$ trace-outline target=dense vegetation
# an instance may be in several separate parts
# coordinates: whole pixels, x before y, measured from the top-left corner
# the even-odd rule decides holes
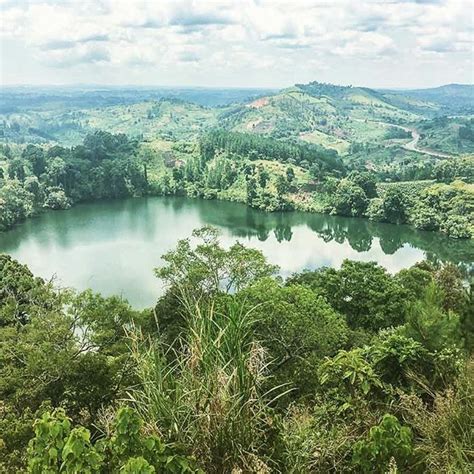
[[[141,162],[137,156],[137,143],[123,135],[112,135],[106,132],[96,132],[85,138],[82,145],[71,148],[56,146],[45,148],[33,145],[29,145],[23,149],[20,156],[14,156],[7,145],[2,148],[7,161],[6,171],[0,170],[0,230],[7,229],[17,222],[38,212],[43,208],[56,209],[66,209],[76,202],[87,200],[133,196],[143,194],[147,191],[146,164]]]
[[[411,224],[420,229],[441,231],[454,238],[470,238],[474,236],[474,160],[469,157],[438,161],[433,165],[418,169],[424,179],[420,181],[397,182],[394,171],[367,171],[356,162],[344,164],[336,152],[314,144],[278,140],[254,134],[214,130],[202,136],[198,144],[183,141],[174,142],[168,151],[155,150],[146,140],[129,139],[126,135],[99,131],[86,136],[82,145],[71,147],[29,145],[15,152],[7,145],[2,146],[6,165],[0,171],[0,230],[4,230],[45,208],[65,209],[80,201],[143,195],[186,195],[192,197],[216,198],[244,202],[253,207],[269,211],[298,209],[356,217],[367,217],[376,221]],[[395,182],[386,182],[387,176],[392,176]]]
[[[89,291],[81,293],[60,289],[41,279],[7,255],[0,255],[0,470],[4,472],[143,472],[294,472],[469,472],[474,461],[472,423],[474,413],[472,352],[474,347],[473,294],[455,265],[433,266],[422,262],[393,276],[374,263],[345,261],[339,270],[327,268],[295,274],[285,282],[275,276],[277,268],[266,261],[261,253],[237,243],[225,250],[213,228],[195,230],[193,240],[185,239],[163,257],[164,265],[155,271],[168,288],[153,309],[137,312],[119,297],[104,298]]]

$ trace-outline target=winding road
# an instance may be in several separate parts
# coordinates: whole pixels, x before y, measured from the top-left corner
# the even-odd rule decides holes
[[[386,126],[398,128],[410,133],[412,136],[412,140],[401,147],[407,150],[429,155],[445,159],[454,157],[453,155],[445,153],[418,147],[418,143],[420,138],[420,134],[414,129],[403,126],[396,124],[387,123],[383,122],[377,122],[373,121],[373,123],[377,123]]]

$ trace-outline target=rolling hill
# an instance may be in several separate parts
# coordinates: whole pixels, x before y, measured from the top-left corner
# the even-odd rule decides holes
[[[276,92],[268,90],[184,90],[136,89],[84,90],[76,88],[71,90],[50,88],[45,90],[16,89],[1,92],[10,110],[0,115],[0,141],[14,143],[34,143],[57,142],[67,145],[79,143],[88,132],[99,129],[152,139],[194,141],[207,130],[217,127],[236,132],[257,133],[277,139],[301,140],[335,150],[341,155],[353,154],[355,149],[364,148],[369,160],[376,160],[375,154],[387,156],[386,148],[395,148],[400,159],[413,154],[402,148],[410,141],[410,133],[397,132],[392,125],[405,127],[410,130],[421,129],[431,131],[422,134],[420,145],[449,154],[472,153],[473,142],[469,138],[458,140],[460,125],[455,123],[443,130],[436,121],[431,128],[428,121],[450,110],[459,112],[474,110],[474,86],[454,84],[432,89],[407,91],[377,90],[364,87],[342,86],[315,82],[301,84]],[[82,109],[78,107],[81,96],[84,100]]]

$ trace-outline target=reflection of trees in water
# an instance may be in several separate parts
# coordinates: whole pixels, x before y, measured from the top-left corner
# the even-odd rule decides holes
[[[432,256],[442,261],[461,262],[472,268],[474,260],[474,241],[470,240],[456,241],[440,233],[421,231],[406,225],[397,225],[375,222],[359,218],[350,218],[300,212],[285,212],[268,213],[250,208],[242,204],[212,201],[205,201],[199,206],[200,216],[205,222],[224,227],[230,231],[233,236],[246,238],[255,237],[262,241],[266,240],[272,231],[278,241],[290,241],[293,235],[292,227],[304,225],[314,231],[320,238],[326,242],[334,241],[341,244],[347,242],[351,248],[358,252],[369,251],[372,247],[375,237],[379,239],[381,249],[386,254],[392,255],[406,244],[423,251]]]
[[[34,239],[36,245],[44,249],[52,245],[66,249],[72,242],[107,241],[115,233],[124,229],[137,235],[145,234],[151,239],[160,231],[173,233],[173,229],[166,229],[168,213],[184,219],[191,219],[224,228],[234,236],[241,239],[257,238],[264,242],[273,233],[278,242],[291,241],[295,227],[304,226],[312,230],[325,242],[335,241],[341,244],[346,242],[357,252],[370,251],[375,238],[379,240],[382,251],[391,255],[406,244],[425,252],[428,260],[433,261],[461,263],[466,273],[474,274],[474,240],[457,241],[435,232],[421,231],[408,226],[378,223],[363,219],[296,212],[282,212],[268,213],[253,209],[243,204],[220,201],[209,201],[180,197],[146,198],[106,201],[80,205],[68,211],[47,211],[38,218],[29,219],[8,232],[0,233],[0,252],[15,252],[25,240]]]
[[[278,242],[280,243],[283,241],[291,241],[293,234],[292,229],[291,231],[291,226],[287,224],[278,224],[274,230],[274,234]]]

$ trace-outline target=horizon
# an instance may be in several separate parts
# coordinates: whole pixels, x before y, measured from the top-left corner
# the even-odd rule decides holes
[[[164,0],[157,4],[148,1],[98,0],[90,2],[47,0],[3,0],[0,10],[4,20],[0,26],[2,37],[0,83],[2,87],[28,86],[41,87],[51,85],[52,78],[58,87],[92,84],[102,87],[158,87],[242,89],[283,89],[297,83],[307,83],[317,76],[320,82],[345,85],[354,84],[374,89],[423,89],[452,84],[474,84],[473,33],[470,2],[466,0],[364,0],[355,5],[346,1],[300,0],[291,4],[280,0],[222,0],[218,1]]]
[[[10,89],[17,88],[50,88],[83,89],[100,90],[126,89],[135,90],[139,89],[144,90],[162,89],[177,90],[193,89],[210,90],[244,90],[281,91],[303,83],[299,82],[294,84],[288,85],[281,87],[262,86],[258,87],[246,86],[225,86],[189,85],[141,84],[110,84],[90,83],[38,84],[31,83],[7,84],[1,84],[0,88]],[[443,83],[428,87],[418,87],[414,86],[410,87],[371,87],[361,84],[348,84],[348,85],[337,83],[323,82],[326,84],[342,87],[364,88],[375,90],[391,90],[408,91],[434,89],[452,86],[470,87],[474,86],[474,82],[470,83]],[[323,83],[319,81],[309,81],[308,83],[314,82],[319,83]]]

